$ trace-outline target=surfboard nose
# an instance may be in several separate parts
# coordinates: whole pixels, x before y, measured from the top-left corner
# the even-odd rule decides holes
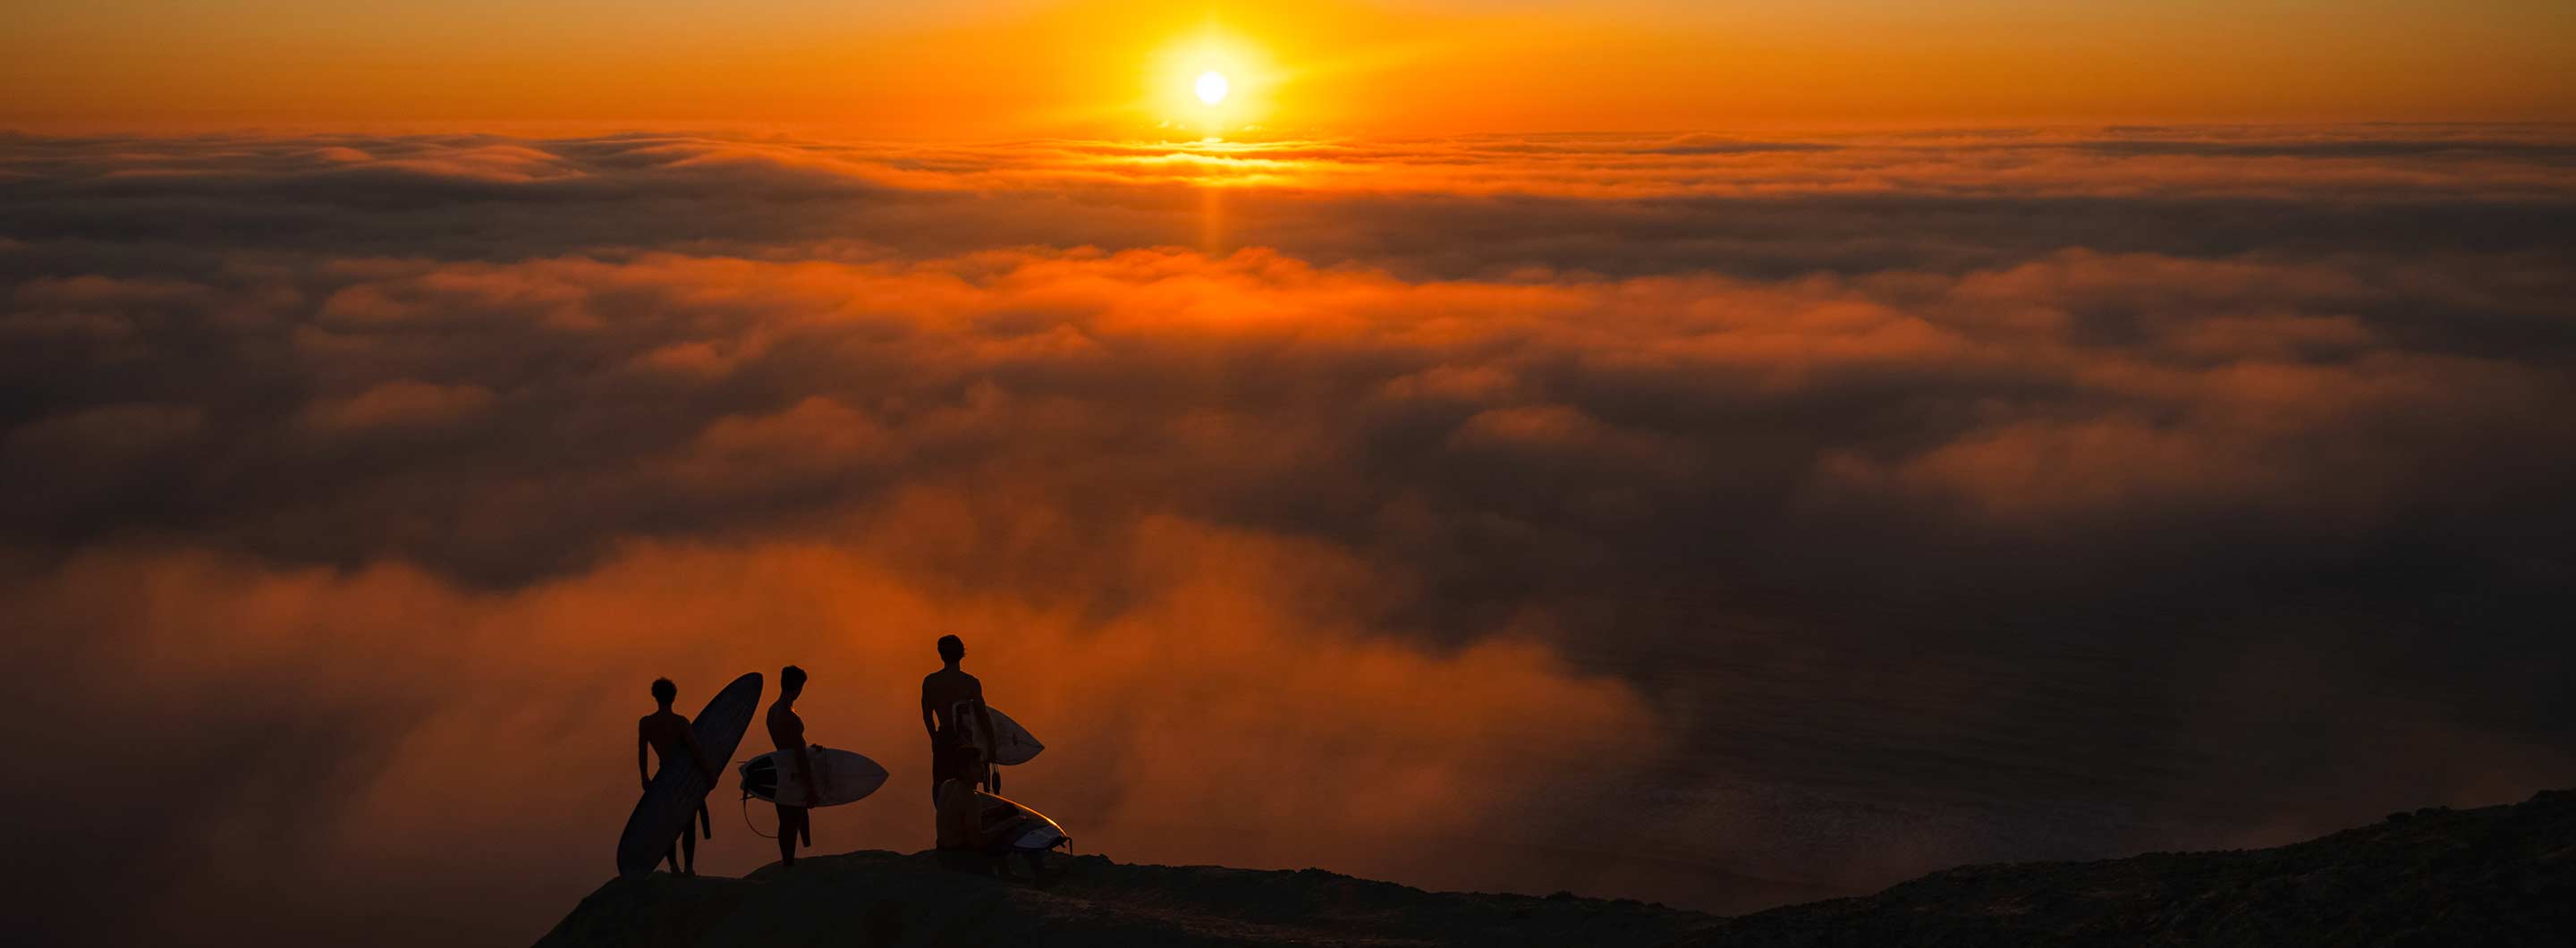
[[[766,755],[742,763],[738,768],[741,778],[741,789],[748,796],[770,798],[774,796],[778,783],[777,772],[773,759]]]

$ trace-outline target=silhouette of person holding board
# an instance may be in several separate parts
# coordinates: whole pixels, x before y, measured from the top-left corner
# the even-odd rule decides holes
[[[957,705],[971,700],[979,709],[984,695],[978,679],[959,668],[966,651],[961,639],[954,635],[946,635],[937,640],[937,649],[944,667],[926,676],[922,684],[921,705],[923,720],[931,740],[933,791],[936,805],[940,786],[959,771],[960,754],[975,752],[975,744],[965,723],[957,719]],[[982,714],[974,714],[974,734],[981,735],[983,746],[993,746],[990,722]],[[998,791],[998,774],[981,766],[980,757],[975,760],[979,769],[974,782]]]
[[[637,747],[639,774],[643,787],[649,791],[652,779],[659,771],[681,760],[699,768],[707,777],[711,788],[717,780],[716,770],[698,743],[689,719],[673,711],[672,705],[678,695],[675,684],[667,678],[656,678],[649,689],[659,709],[639,719]],[[694,853],[696,837],[684,826],[668,859],[673,872],[684,875],[694,875]],[[711,839],[711,822],[702,797],[695,810],[701,832]],[[653,774],[645,773],[647,746],[654,751],[659,763]]]
[[[780,672],[781,694],[766,712],[766,724],[776,750],[783,752],[780,756],[782,765],[792,765],[793,774],[781,773],[782,790],[789,779],[802,781],[807,801],[820,799],[828,784],[828,776],[818,772],[815,759],[808,749],[803,722],[792,708],[807,680],[807,673],[796,665],[787,665]],[[800,840],[805,847],[812,847],[808,807],[777,803],[778,837],[782,866],[795,865],[795,849]]]

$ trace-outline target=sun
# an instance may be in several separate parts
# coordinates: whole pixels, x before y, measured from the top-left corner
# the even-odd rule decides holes
[[[1287,75],[1258,46],[1213,24],[1205,30],[1173,38],[1150,57],[1141,76],[1143,97],[1135,102],[1142,119],[1167,134],[1177,131],[1210,137],[1250,133],[1273,119]]]

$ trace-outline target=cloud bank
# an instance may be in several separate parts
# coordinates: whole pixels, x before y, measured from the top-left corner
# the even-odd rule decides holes
[[[1660,136],[1162,145],[881,146],[651,134],[542,142],[481,137],[0,139],[0,598],[29,701],[0,799],[60,870],[29,879],[40,935],[65,938],[115,899],[134,938],[240,926],[318,940],[395,927],[424,941],[530,938],[599,877],[627,804],[625,731],[654,675],[679,678],[688,707],[739,671],[803,663],[815,737],[875,755],[897,774],[880,798],[817,821],[825,847],[926,845],[911,691],[938,633],[963,634],[990,689],[1054,748],[1009,786],[1116,858],[1328,867],[1441,886],[1631,894],[1723,909],[1871,886],[1956,862],[2275,842],[2426,802],[2495,802],[2576,777],[2566,666],[2576,448],[2557,421],[2576,409],[2575,144],[2545,126],[1886,134],[1779,141]],[[765,841],[720,827],[712,869],[755,866]]]

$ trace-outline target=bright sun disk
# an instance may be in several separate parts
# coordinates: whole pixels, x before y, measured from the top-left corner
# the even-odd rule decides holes
[[[1195,81],[1195,90],[1198,97],[1205,104],[1214,105],[1222,101],[1229,92],[1229,82],[1221,73],[1209,71],[1200,75]]]

